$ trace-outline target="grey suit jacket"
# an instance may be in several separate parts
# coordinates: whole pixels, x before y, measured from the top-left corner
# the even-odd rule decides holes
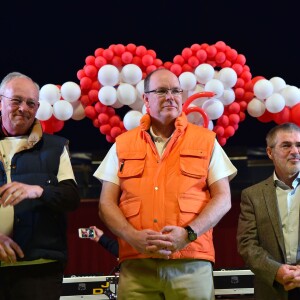
[[[288,294],[280,284],[274,280],[278,269],[281,264],[286,262],[286,256],[281,222],[277,202],[275,184],[274,186],[273,175],[265,180],[243,190],[241,196],[241,210],[239,218],[237,233],[237,239],[238,251],[245,262],[246,266],[250,268],[255,275],[254,283],[255,299],[260,300],[279,300],[288,299]],[[299,264],[299,245],[297,259]]]

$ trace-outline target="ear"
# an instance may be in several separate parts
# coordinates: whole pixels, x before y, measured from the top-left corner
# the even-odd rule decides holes
[[[143,94],[143,100],[146,108],[149,108],[149,102],[148,98],[146,94]]]
[[[266,152],[268,156],[271,160],[273,159],[272,152],[272,148],[268,146],[266,149]]]

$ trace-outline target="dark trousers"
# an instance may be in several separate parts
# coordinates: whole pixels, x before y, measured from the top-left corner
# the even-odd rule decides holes
[[[6,267],[0,267],[0,300],[56,300],[60,299],[62,288],[64,265],[58,262],[52,262],[54,263],[49,263],[33,265]]]
[[[288,300],[300,300],[300,288],[296,288],[288,292]]]

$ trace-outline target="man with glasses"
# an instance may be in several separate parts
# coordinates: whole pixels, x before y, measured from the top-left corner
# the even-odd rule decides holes
[[[254,286],[255,299],[260,300],[270,299],[274,300],[295,299],[300,300],[300,248],[299,244],[300,182],[300,127],[292,123],[286,123],[276,126],[270,130],[266,137],[267,146],[266,151],[274,166],[274,173],[269,178],[242,191],[241,200],[241,209],[238,226],[237,239],[239,252],[247,265],[255,275]]]
[[[130,130],[119,136],[94,174],[103,184],[99,204],[99,216],[119,239],[119,257],[121,266],[118,289],[118,300],[156,300],[160,299],[177,300],[214,299],[213,272],[212,267],[215,257],[212,234],[213,228],[231,207],[231,198],[229,180],[235,176],[236,170],[216,140],[215,133],[205,128],[189,123],[186,116],[182,111],[182,91],[177,75],[166,69],[158,69],[147,75],[144,81],[144,93],[143,97],[147,112],[141,119],[139,127]]]
[[[35,117],[39,104],[39,86],[27,76],[17,72],[7,74],[0,84],[0,109],[1,113],[0,126],[0,279],[0,300],[59,300],[61,293],[64,268],[67,258],[66,212],[76,209],[80,202],[79,192],[75,180],[68,152],[68,141],[64,138],[47,134],[43,134],[41,124]]]

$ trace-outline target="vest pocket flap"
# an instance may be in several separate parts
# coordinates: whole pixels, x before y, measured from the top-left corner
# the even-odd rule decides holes
[[[203,202],[198,199],[190,199],[183,198],[179,199],[179,205],[181,212],[192,213],[198,214],[201,211]]]
[[[122,154],[119,159],[119,168],[118,175],[120,178],[124,178],[136,176],[141,175],[144,169],[145,163],[145,159],[146,153],[144,152],[132,152],[130,153],[122,153]]]
[[[120,206],[119,206],[123,213],[126,218],[131,218],[129,217],[135,216],[139,213],[140,209],[141,202],[138,200],[126,200],[122,202],[121,201]]]
[[[191,149],[187,151],[181,151],[180,154],[180,166],[181,172],[182,174],[196,178],[200,178],[206,175],[208,170],[204,167],[207,163],[207,159],[203,159],[207,157],[207,151],[203,150],[191,150]]]
[[[207,150],[203,149],[182,149],[180,152],[180,156],[188,156],[201,158],[205,157],[204,158],[208,156]]]

